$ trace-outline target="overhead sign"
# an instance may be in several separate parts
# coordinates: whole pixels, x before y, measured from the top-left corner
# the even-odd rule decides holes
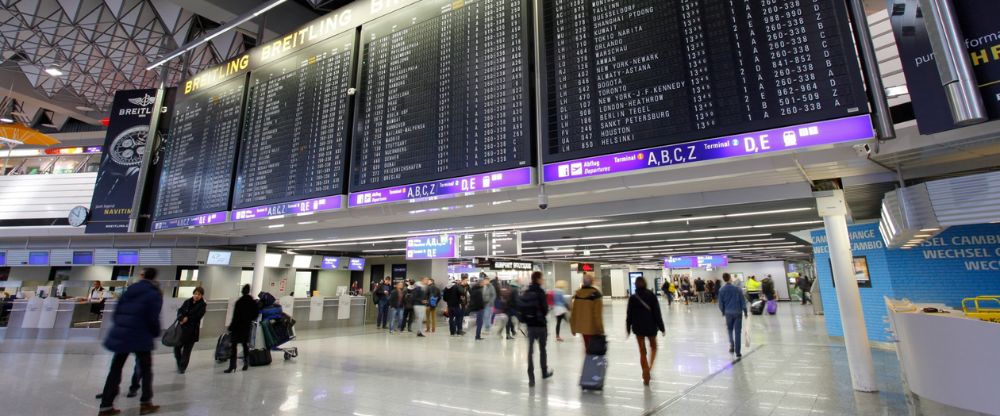
[[[398,202],[428,200],[485,191],[524,186],[533,184],[533,168],[527,167],[516,169],[435,181],[359,192],[350,194],[349,207],[360,207]]]
[[[207,259],[205,264],[212,265],[228,265],[230,264],[232,252],[228,251],[209,251]]]
[[[458,235],[459,243],[459,251],[458,256],[465,257],[495,257],[516,256],[521,254],[521,235],[519,231],[495,231],[491,232],[467,233]]]
[[[529,262],[518,261],[504,260],[491,260],[491,269],[498,270],[512,270],[529,271],[533,270],[533,263]]]
[[[410,260],[427,259],[452,258],[457,257],[457,240],[454,235],[443,234],[441,235],[427,236],[411,238],[407,239],[406,258]]]
[[[86,233],[127,233],[139,173],[144,157],[149,126],[157,91],[153,88],[152,89],[126,90],[116,92],[112,106],[109,125],[103,146],[106,150],[101,158],[101,162],[90,206],[90,218],[86,228]]]
[[[664,268],[672,269],[699,268],[711,267],[713,268],[724,267],[728,265],[728,255],[700,255],[698,256],[684,256],[668,257],[664,259]]]
[[[580,272],[594,272],[595,270],[595,265],[592,263],[578,263],[577,267],[577,271]]]
[[[321,265],[322,269],[330,270],[334,270],[339,269],[340,261],[340,257],[323,257]],[[363,270],[363,265],[362,268]]]
[[[365,267],[365,258],[349,258],[348,269],[354,271],[364,271]]]
[[[460,256],[465,257],[490,256],[490,233],[481,232],[479,233],[467,233],[459,234],[459,244]]]
[[[520,231],[495,231],[490,234],[490,254],[497,257],[521,255],[521,235]]]

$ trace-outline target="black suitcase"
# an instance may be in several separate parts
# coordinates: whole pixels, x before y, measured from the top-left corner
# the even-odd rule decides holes
[[[754,315],[762,315],[765,309],[765,301],[759,299],[752,302],[750,308],[750,312]]]
[[[223,362],[230,359],[231,346],[230,333],[226,332],[218,338],[215,354],[215,358],[217,362]]]
[[[591,335],[589,341],[585,347],[587,354],[591,355],[595,355],[602,356],[606,354],[608,345],[607,340],[605,335]]]
[[[602,390],[604,385],[607,365],[607,358],[603,355],[595,355],[587,354],[585,359],[581,376],[580,383],[581,388],[585,390]]]
[[[249,365],[254,367],[261,366],[266,366],[271,364],[271,355],[269,350],[265,349],[250,349],[249,352],[249,356],[248,361]]]

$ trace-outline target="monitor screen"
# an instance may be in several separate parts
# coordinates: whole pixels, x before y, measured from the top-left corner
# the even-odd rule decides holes
[[[6,263],[6,252],[0,252],[0,265],[5,265]]]
[[[139,261],[139,255],[138,251],[119,251],[117,257],[117,264],[122,265],[138,265]]]
[[[306,255],[294,255],[292,266],[295,268],[309,268],[311,265],[312,256]]]
[[[94,262],[94,253],[91,251],[73,251],[72,263],[75,265],[92,265]]]
[[[212,265],[230,265],[232,252],[226,251],[209,251],[207,259],[205,264]]]
[[[358,271],[363,271],[365,267],[365,258],[349,258],[349,270]]]
[[[340,259],[339,257],[323,257],[321,267],[322,269],[333,270],[339,269]]]
[[[49,252],[43,251],[41,252],[29,252],[29,258],[28,265],[49,265]]]

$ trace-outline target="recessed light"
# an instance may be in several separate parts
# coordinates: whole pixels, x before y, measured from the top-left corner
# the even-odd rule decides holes
[[[932,236],[928,234],[920,234],[913,237],[918,238],[926,238]]]
[[[53,68],[47,68],[43,71],[45,72],[51,76],[55,77],[59,77],[64,75],[64,72],[57,68],[51,67]]]
[[[934,228],[929,228],[919,230],[922,232],[934,232],[940,230],[940,228],[936,228],[936,227]]]
[[[274,225],[269,225],[268,228],[281,228],[285,226],[285,224],[272,224]]]
[[[1,119],[0,117],[0,122],[5,123],[13,123],[14,121],[13,119],[6,117],[2,117]]]
[[[85,112],[95,111],[95,109],[91,107],[85,106],[77,106],[74,108],[80,111],[87,111]]]

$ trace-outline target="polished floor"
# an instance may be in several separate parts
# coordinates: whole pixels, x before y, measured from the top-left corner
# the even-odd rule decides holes
[[[186,375],[176,375],[171,355],[155,355],[155,402],[163,406],[161,414],[220,415],[650,415],[963,415],[967,413],[923,403],[905,394],[894,352],[875,350],[880,392],[872,395],[852,392],[843,344],[826,336],[821,316],[813,316],[811,308],[782,302],[778,315],[751,318],[752,348],[735,364],[727,351],[724,324],[715,305],[677,304],[663,310],[668,331],[661,344],[650,387],[642,386],[634,337],[626,339],[624,331],[625,301],[608,301],[605,321],[610,340],[608,381],[602,393],[581,392],[578,384],[583,353],[582,340],[570,338],[564,325],[565,343],[549,343],[549,359],[556,376],[528,388],[525,361],[527,347],[522,337],[508,341],[495,336],[478,342],[471,337],[449,338],[445,325],[426,338],[388,334],[373,328],[352,333],[305,337],[293,343],[300,349],[300,357],[286,362],[276,353],[273,365],[228,375],[222,373],[224,366],[213,361],[211,349],[197,350]],[[94,396],[103,384],[110,356],[51,352],[51,346],[36,352],[23,343],[1,349],[0,415],[86,415],[98,413]],[[128,414],[138,414],[138,400],[120,397],[116,405]]]

